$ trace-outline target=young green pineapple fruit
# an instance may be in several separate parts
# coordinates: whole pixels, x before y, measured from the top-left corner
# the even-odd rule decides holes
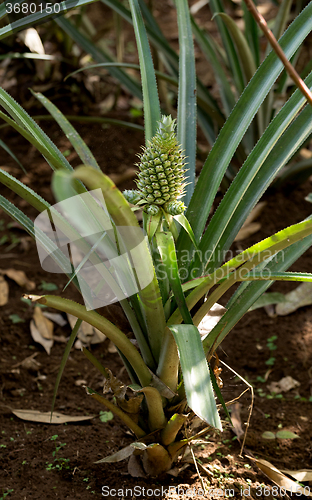
[[[137,165],[140,170],[136,181],[138,190],[128,190],[123,193],[128,202],[135,204],[139,203],[145,205],[144,210],[151,215],[158,215],[160,207],[166,212],[171,215],[177,215],[183,213],[186,207],[183,202],[178,200],[183,196],[185,184],[184,165],[185,158],[177,141],[175,130],[175,121],[169,116],[162,116],[156,134],[149,142],[147,148],[143,147],[143,153],[139,155],[140,162]]]

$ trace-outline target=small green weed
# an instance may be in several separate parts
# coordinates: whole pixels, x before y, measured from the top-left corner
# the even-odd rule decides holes
[[[5,493],[3,489],[2,492],[2,497],[1,495],[0,500],[4,500],[8,495],[14,491],[14,489],[10,489],[6,492]]]
[[[262,437],[264,439],[273,440],[277,438],[278,439],[296,439],[300,437],[296,434],[290,431],[286,430],[281,430],[277,432],[275,432],[267,431],[263,432]],[[279,425],[278,428],[280,428]]]
[[[271,352],[277,349],[277,346],[275,345],[275,341],[279,338],[275,335],[267,339],[267,347]],[[268,360],[264,363],[268,366],[273,366],[275,362],[276,358],[274,356],[270,356]]]
[[[58,456],[59,451],[65,446],[66,446],[66,443],[61,443],[57,446],[56,444],[55,450],[51,453],[54,458],[53,463],[46,462],[46,469],[47,471],[56,470],[60,471],[64,469],[70,469],[69,463],[69,459],[66,459]],[[51,437],[51,441],[55,441],[58,437],[58,435],[55,435]]]
[[[45,291],[54,291],[58,289],[58,286],[56,284],[52,283],[46,282],[43,280],[42,279],[41,284],[38,288]]]
[[[18,314],[11,314],[9,317],[9,318],[12,322],[13,324],[22,323],[20,322],[25,322],[25,320],[21,318],[20,317]]]
[[[277,347],[274,343],[276,339],[277,340],[278,337],[275,335],[267,339],[267,347],[272,351],[277,349]]]
[[[101,422],[106,422],[112,420],[114,417],[113,413],[109,411],[100,411],[99,416]]]

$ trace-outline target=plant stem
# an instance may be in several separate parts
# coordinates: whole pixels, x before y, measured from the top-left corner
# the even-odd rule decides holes
[[[159,392],[156,388],[152,387],[145,387],[137,392],[143,392],[145,396],[148,409],[148,422],[151,432],[165,427],[167,423],[167,420],[164,413],[163,407],[162,398]]]
[[[288,74],[293,80],[297,87],[298,87],[309,103],[312,107],[312,93],[301,78],[286,56],[280,45],[278,43],[273,33],[268,27],[267,23],[263,17],[259,12],[254,4],[252,0],[244,0],[245,3],[248,9],[251,13],[254,18],[275,52],[282,62]]]
[[[117,416],[135,433],[138,438],[141,438],[147,434],[140,428],[131,418],[131,417],[111,402],[102,396],[96,393],[91,393],[88,391],[86,392],[94,399],[105,406],[113,413]]]

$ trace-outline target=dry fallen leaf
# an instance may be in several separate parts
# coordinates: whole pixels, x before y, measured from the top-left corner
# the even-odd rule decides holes
[[[30,322],[30,329],[31,335],[34,341],[42,345],[48,354],[50,354],[51,350],[52,347],[54,342],[53,339],[46,339],[42,336],[40,332],[36,326],[34,321],[32,319]]]
[[[208,335],[212,329],[216,326],[220,319],[226,311],[224,307],[217,303],[215,303],[210,310],[202,320],[199,324],[198,327],[200,334],[202,337]]]
[[[38,371],[41,366],[41,363],[34,359],[38,354],[38,352],[36,352],[26,358],[20,362],[12,366],[12,368],[14,368],[20,366],[30,371]]]
[[[109,174],[109,176],[116,185],[117,185],[132,179],[137,176],[137,170],[133,168],[127,168],[124,172],[120,174],[115,173]]]
[[[42,345],[49,355],[54,342],[53,337],[53,323],[43,315],[41,309],[36,305],[34,312],[33,319],[30,323],[30,331],[33,339],[38,343]]]
[[[286,301],[278,304],[276,307],[276,315],[287,315],[297,310],[298,308],[312,304],[312,283],[310,282],[300,284],[295,290],[294,290],[285,295]]]
[[[251,235],[257,232],[261,227],[261,223],[257,223],[253,222],[261,213],[266,204],[266,202],[259,202],[253,209],[249,215],[246,219],[243,225],[240,230],[236,236],[234,241],[241,241],[247,238]]]
[[[282,392],[287,392],[295,388],[300,386],[300,383],[296,380],[291,377],[292,376],[286,376],[288,377],[283,377],[280,381],[271,383],[267,386],[270,391],[271,392],[275,392],[273,393],[279,394]]]
[[[301,482],[306,481],[312,481],[312,469],[304,469],[296,470],[294,471],[285,469],[280,471],[291,476],[296,479],[296,480]]]
[[[308,496],[312,497],[312,492],[308,491],[286,476],[279,470],[273,465],[269,462],[261,459],[256,459],[252,457],[246,456],[250,459],[255,462],[262,472],[281,488],[290,492]]]
[[[40,332],[42,336],[46,339],[53,339],[53,329],[54,327],[52,322],[44,316],[40,307],[36,306],[34,309],[33,319],[34,319],[36,326]]]
[[[42,412],[35,410],[30,410],[19,409],[15,410],[12,410],[12,413],[22,420],[52,424],[60,424],[68,422],[77,422],[89,420],[94,418],[98,415],[80,416],[73,416],[62,414],[57,412],[53,412],[52,419],[51,418],[51,412]]]
[[[109,456],[103,458],[93,463],[97,464],[102,463],[115,463],[124,460],[133,454],[135,450],[135,449],[132,443],[124,448]]]
[[[60,326],[63,326],[67,324],[67,322],[60,313],[52,313],[44,311],[43,314],[44,316]]]
[[[240,230],[239,231],[234,240],[235,241],[242,241],[246,239],[253,234],[257,232],[261,229],[261,224],[257,222],[253,222],[246,225],[244,224]]]
[[[131,455],[128,462],[128,473],[133,477],[142,477],[146,478],[146,474],[143,469],[141,462],[138,456],[132,455]]]
[[[8,284],[3,277],[3,276],[0,275],[0,306],[3,306],[7,304],[9,295],[9,286]]]
[[[16,282],[20,287],[24,287],[29,291],[33,290],[36,286],[34,282],[28,279],[24,271],[18,270],[11,268],[10,269],[4,270],[1,271],[1,274],[4,274],[9,278]]]
[[[241,407],[240,403],[236,402],[231,407],[231,418],[233,425],[233,429],[239,440],[242,436],[243,436],[245,431],[243,429],[241,424],[240,411],[240,407]]]
[[[116,346],[112,343],[114,342],[110,341],[108,346],[107,349],[109,353],[116,353],[118,352]]]

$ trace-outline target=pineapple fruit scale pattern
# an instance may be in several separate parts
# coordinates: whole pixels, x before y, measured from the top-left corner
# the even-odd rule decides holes
[[[137,165],[140,170],[136,182],[137,186],[137,190],[127,190],[122,192],[129,203],[144,205],[144,210],[150,215],[157,215],[161,208],[170,215],[177,215],[183,213],[186,207],[183,202],[178,200],[183,196],[186,178],[184,174],[185,158],[177,141],[175,130],[175,121],[169,116],[162,116],[156,134],[149,142],[147,148],[143,147],[143,153],[139,155],[140,162]]]

